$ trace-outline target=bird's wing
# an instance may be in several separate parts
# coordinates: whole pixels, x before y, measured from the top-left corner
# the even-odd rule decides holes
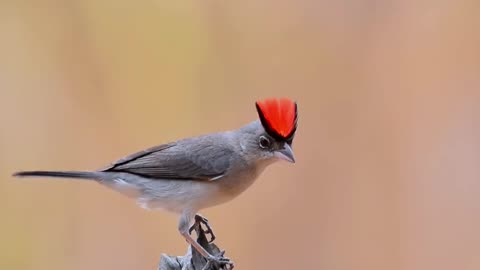
[[[184,143],[169,143],[144,150],[119,160],[101,171],[108,172],[124,172],[139,175],[145,177],[156,179],[193,180],[213,181],[222,177],[230,167],[232,154],[234,154],[233,150],[226,147],[222,147],[214,144],[199,144],[191,143],[188,148]]]

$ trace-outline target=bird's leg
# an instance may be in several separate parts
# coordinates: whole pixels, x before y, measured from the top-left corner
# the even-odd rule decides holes
[[[200,229],[204,231],[205,234],[210,234],[211,238],[208,242],[211,243],[216,239],[216,237],[211,227],[208,222],[208,219],[199,214],[196,214],[195,217],[195,223],[190,227],[189,231],[190,235],[197,225],[201,228]],[[203,229],[201,226],[201,224],[205,225],[206,229],[207,230],[203,230]]]
[[[233,263],[228,257],[223,257],[223,252],[219,256],[215,256],[211,254],[196,241],[192,238],[189,232],[189,226],[194,215],[187,211],[184,211],[180,217],[179,228],[180,233],[192,247],[200,253],[207,261],[207,265],[213,264],[224,265],[228,267],[228,269],[233,269]]]

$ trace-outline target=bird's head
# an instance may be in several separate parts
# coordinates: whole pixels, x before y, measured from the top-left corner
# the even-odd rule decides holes
[[[259,117],[259,120],[252,123],[246,126],[240,130],[242,134],[240,144],[244,153],[247,155],[249,160],[272,162],[276,160],[283,160],[294,163],[295,161],[292,145],[297,126],[297,104],[292,100],[285,98],[279,99],[267,99],[255,102]]]

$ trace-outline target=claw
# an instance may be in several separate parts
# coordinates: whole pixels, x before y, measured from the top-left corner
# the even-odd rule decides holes
[[[195,223],[189,229],[189,233],[191,234],[197,224],[204,232],[206,234],[210,234],[211,238],[208,242],[211,243],[217,238],[213,232],[213,231],[208,222],[208,219],[198,214],[196,214],[195,217]],[[205,225],[206,229],[207,230],[203,230],[203,229],[201,226],[201,224]]]
[[[227,270],[231,270],[234,268],[234,264],[229,258],[225,257],[223,257],[223,255],[225,252],[223,251],[220,255],[214,256],[209,256],[207,259],[207,263],[203,269],[208,269],[208,266],[209,268],[211,264],[214,264],[220,267],[221,267],[225,266]]]

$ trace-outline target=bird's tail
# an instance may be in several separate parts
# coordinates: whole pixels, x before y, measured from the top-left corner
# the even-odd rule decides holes
[[[89,179],[94,180],[99,179],[99,173],[97,172],[72,171],[71,171],[21,171],[13,174],[13,176],[18,177],[49,177],[68,178],[85,179]]]

